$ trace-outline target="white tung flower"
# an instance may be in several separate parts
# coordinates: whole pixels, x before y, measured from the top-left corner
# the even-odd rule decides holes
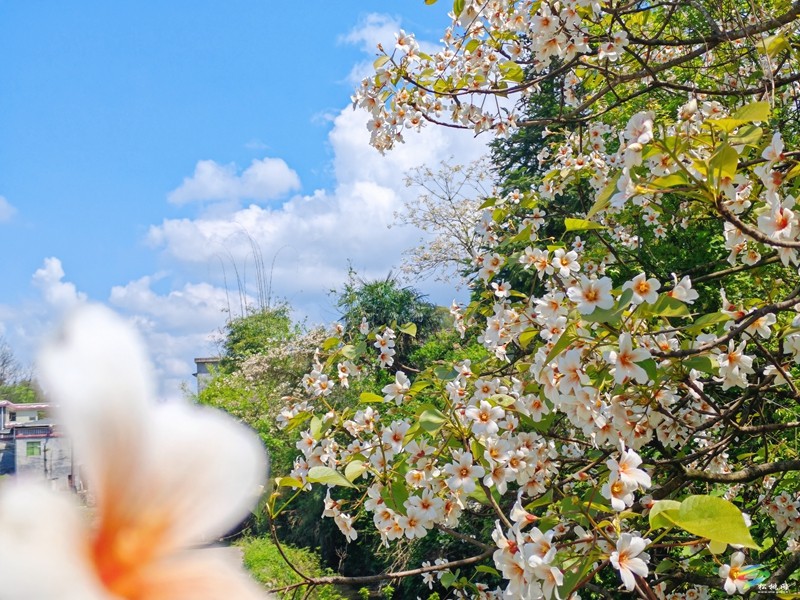
[[[641,384],[647,383],[649,378],[645,370],[640,366],[637,363],[651,358],[650,352],[643,348],[633,349],[631,337],[629,333],[625,332],[620,335],[619,340],[619,352],[612,351],[608,353],[607,361],[614,366],[613,370],[616,383],[621,384],[631,378]]]
[[[577,304],[578,311],[582,314],[591,314],[596,308],[609,309],[614,305],[614,299],[611,293],[613,284],[611,279],[607,277],[599,279],[590,279],[582,275],[578,285],[571,287],[567,290],[567,294],[570,300]]]
[[[610,556],[610,561],[614,568],[618,569],[626,591],[632,591],[635,587],[635,574],[645,578],[648,574],[647,562],[650,556],[643,552],[644,548],[650,543],[650,540],[629,534],[631,533],[622,533],[616,544],[616,550]]]
[[[4,600],[56,599],[61,600],[162,600],[190,597],[197,600],[222,598],[255,599],[262,597],[255,585],[229,564],[188,548],[218,538],[247,515],[255,501],[266,472],[264,452],[256,435],[219,412],[177,403],[157,404],[151,386],[151,371],[141,342],[125,323],[104,308],[90,305],[77,311],[39,357],[40,382],[50,401],[61,409],[57,415],[70,438],[96,501],[95,519],[91,526],[84,518],[84,512],[68,498],[30,481],[13,481],[0,486],[0,574]]]

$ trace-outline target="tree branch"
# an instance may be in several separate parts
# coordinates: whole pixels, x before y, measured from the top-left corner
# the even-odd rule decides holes
[[[686,478],[693,480],[721,483],[739,483],[750,482],[775,473],[800,470],[800,459],[794,459],[775,462],[766,464],[756,465],[750,468],[730,473],[715,473],[702,470],[688,469],[684,469],[684,473]]]
[[[332,584],[335,585],[367,585],[389,580],[396,579],[449,569],[453,569],[474,564],[482,561],[490,557],[493,553],[495,549],[490,549],[478,555],[463,559],[453,561],[446,563],[427,566],[409,570],[365,576],[348,577],[344,576],[330,576],[315,578],[307,580],[306,584],[311,586]]]

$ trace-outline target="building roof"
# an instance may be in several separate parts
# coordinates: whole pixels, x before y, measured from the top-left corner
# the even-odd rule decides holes
[[[12,411],[37,410],[47,410],[51,408],[50,403],[16,403],[6,400],[0,400],[0,407],[5,407]]]

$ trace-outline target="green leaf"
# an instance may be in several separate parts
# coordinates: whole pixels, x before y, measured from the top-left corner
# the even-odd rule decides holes
[[[789,170],[786,174],[784,178],[784,182],[787,182],[796,177],[800,174],[800,163],[795,163]]]
[[[581,315],[581,319],[585,321],[601,323],[615,324],[621,320],[625,310],[632,300],[633,294],[632,289],[625,289],[613,307],[608,309],[595,308],[593,312],[587,315]]]
[[[657,365],[654,359],[651,358],[635,363],[639,366],[644,369],[647,374],[649,379],[654,382],[658,381]]]
[[[660,295],[655,303],[651,305],[644,303],[639,306],[637,310],[637,315],[646,316],[675,317],[686,317],[690,316],[689,310],[685,303],[664,293]]]
[[[322,427],[322,421],[316,416],[312,416],[309,427],[312,436],[315,440],[319,440]]]
[[[425,0],[425,4],[427,5],[431,5],[435,4],[438,0]]]
[[[410,322],[401,326],[398,330],[412,337],[415,337],[417,333],[417,327],[415,323]]]
[[[718,184],[723,180],[727,180],[732,181],[735,176],[738,164],[739,155],[728,143],[722,143],[711,157],[709,164],[709,176],[714,182]]]
[[[456,17],[457,17],[463,12],[465,5],[465,0],[454,0],[453,7],[453,11]]]
[[[306,411],[300,413],[291,419],[283,431],[290,432],[296,429],[304,424],[307,420],[311,418],[312,413]]]
[[[359,460],[353,460],[346,465],[345,469],[344,474],[348,481],[353,482],[364,473],[367,469],[366,462]]]
[[[754,147],[758,145],[763,136],[763,130],[759,127],[751,124],[739,128],[736,134],[733,135],[728,138],[729,143],[734,146],[752,146]]]
[[[669,518],[673,519],[676,525],[692,534],[707,538],[713,541],[739,545],[756,549],[760,549],[752,538],[741,511],[730,502],[722,498],[703,495],[690,496],[682,501],[678,512],[669,512]]]
[[[342,341],[337,337],[328,337],[323,343],[322,347],[324,351],[328,351],[336,347]]]
[[[498,577],[500,577],[500,573],[495,569],[489,566],[485,565],[478,565],[475,570],[478,572],[485,573]]]
[[[593,217],[599,212],[605,209],[609,204],[610,198],[613,196],[617,189],[617,184],[621,174],[621,172],[612,178],[606,186],[597,196],[595,201],[586,216],[587,220]]]
[[[439,78],[434,82],[433,87],[434,91],[438,93],[444,93],[448,92],[450,88],[450,84],[447,79]]]
[[[445,571],[439,580],[442,586],[446,589],[450,587],[456,581],[456,577],[453,573],[449,571]]]
[[[370,392],[362,392],[359,397],[360,403],[384,403],[384,397],[374,393]]]
[[[766,38],[762,40],[763,45],[759,48],[764,50],[770,57],[774,57],[782,51],[790,49],[790,45],[785,36],[778,34]]]
[[[695,320],[691,326],[687,328],[687,332],[694,334],[699,333],[703,328],[721,323],[724,323],[732,319],[731,317],[721,312],[716,312],[703,315]]]
[[[527,504],[523,507],[529,512],[530,512],[537,508],[544,506],[549,506],[553,501],[553,489],[551,488],[544,494],[538,498]]]
[[[406,515],[406,509],[404,505],[409,496],[409,492],[405,482],[402,477],[400,477],[384,488],[381,495],[389,508],[401,514]]]
[[[518,339],[520,344],[523,348],[527,348],[531,342],[539,337],[539,330],[530,328],[523,331],[520,335]]]
[[[517,83],[522,82],[525,78],[524,70],[514,61],[505,61],[498,64],[498,67],[505,80],[517,82]]]
[[[769,102],[763,101],[758,101],[747,104],[735,112],[732,118],[743,122],[764,121],[768,121],[770,114],[770,106]]]
[[[524,417],[526,424],[533,429],[541,433],[545,434],[549,432],[552,424],[555,420],[557,413],[551,411],[550,413],[542,417],[538,422],[533,420],[528,417]]]
[[[476,487],[467,497],[476,501],[486,506],[490,506],[490,502],[487,495],[485,491],[482,487]]]
[[[421,428],[427,432],[432,434],[439,430],[448,420],[447,416],[431,405],[427,405],[425,409],[418,415],[418,422]]]
[[[659,574],[667,572],[675,572],[680,569],[680,565],[675,561],[671,559],[667,558],[658,562],[658,564],[655,569],[655,573]]]
[[[307,477],[307,481],[314,483],[319,483],[334,486],[351,487],[355,487],[350,481],[337,471],[331,468],[323,466],[316,466],[309,469]]]
[[[479,211],[488,208],[494,207],[497,201],[497,197],[487,197],[479,207],[478,209]]]
[[[655,502],[649,513],[649,523],[651,529],[670,528],[676,526],[672,515],[677,513],[680,507],[681,503],[673,500],[660,500]]]
[[[770,113],[770,107],[768,102],[761,101],[748,104],[738,110],[732,117],[716,119],[707,119],[706,124],[710,126],[715,126],[724,131],[729,132],[738,127],[756,121],[768,121]]]
[[[647,182],[647,187],[652,187],[660,189],[666,189],[674,187],[683,186],[687,184],[687,176],[685,172],[681,171],[676,172],[668,175],[657,177]]]
[[[598,223],[583,219],[565,218],[564,223],[566,231],[578,231],[602,229],[606,229],[606,227]]]
[[[576,328],[576,323],[572,322],[561,335],[545,359],[544,364],[547,365],[573,342],[577,339]]]
[[[363,342],[358,343],[360,344],[354,345],[350,344],[346,345],[341,348],[341,354],[346,358],[350,360],[354,360],[366,353],[366,344]]]
[[[276,487],[285,487],[302,488],[304,484],[299,480],[295,478],[291,477],[280,477],[275,479]]]
[[[717,555],[722,554],[726,551],[727,547],[727,543],[714,540],[711,540],[708,545],[708,548],[711,553]]]
[[[491,403],[498,406],[504,407],[508,407],[514,404],[516,401],[513,397],[506,394],[495,394],[486,399]]]
[[[408,393],[411,395],[414,395],[427,388],[431,386],[431,382],[427,380],[421,379],[417,379],[411,386]]]
[[[385,55],[378,57],[373,63],[373,68],[376,70],[383,66],[385,64],[390,60],[390,56],[386,55]]]
[[[454,368],[442,365],[440,365],[434,368],[434,375],[439,379],[446,381],[453,380],[458,376],[458,372]]]
[[[471,39],[466,45],[464,50],[470,53],[471,53],[480,45],[481,41],[477,39]]]
[[[710,375],[714,375],[717,373],[718,365],[716,361],[711,357],[707,355],[698,355],[681,360],[681,366],[688,371],[693,369]]]
[[[583,560],[570,568],[564,570],[563,577],[563,584],[558,589],[559,597],[568,599],[577,586],[595,565],[596,556],[591,553],[581,559]]]

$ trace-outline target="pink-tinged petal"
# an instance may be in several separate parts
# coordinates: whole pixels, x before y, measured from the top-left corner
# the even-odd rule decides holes
[[[18,481],[6,481],[0,487],[0,596],[5,600],[113,600],[112,596],[104,591],[96,575],[91,561],[87,531],[77,508],[66,496],[60,495],[32,482]]]

